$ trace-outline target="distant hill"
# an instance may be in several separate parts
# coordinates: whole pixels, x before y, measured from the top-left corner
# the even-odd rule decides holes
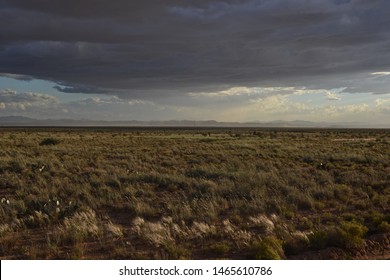
[[[4,124],[23,123],[32,123],[37,121],[37,120],[32,118],[21,116],[3,116],[5,117],[0,117],[0,124]]]
[[[362,123],[355,123],[351,122],[339,123],[313,122],[301,120],[287,121],[278,120],[269,122],[218,122],[214,120],[201,121],[183,120],[157,121],[139,121],[135,120],[129,121],[100,121],[84,119],[80,120],[68,119],[48,119],[40,120],[23,116],[4,116],[0,118],[0,126],[6,127],[15,126],[44,126],[83,127],[115,126],[120,127],[266,127],[307,128],[371,128],[372,126]],[[390,124],[386,126],[381,126],[381,128],[390,128]]]

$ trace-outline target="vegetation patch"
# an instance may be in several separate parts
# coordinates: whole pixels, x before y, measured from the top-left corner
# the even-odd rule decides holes
[[[316,257],[341,258],[385,258],[390,254],[388,244],[390,229],[390,141],[389,130],[232,128],[208,129],[182,128],[178,129],[136,128],[1,128],[0,133],[0,258],[19,259],[201,259],[213,258],[234,259],[275,259]],[[370,253],[368,248],[374,244],[379,247]],[[371,137],[381,141],[359,141]],[[357,139],[351,142],[337,139]],[[322,254],[334,251],[338,254]]]
[[[59,139],[53,138],[45,138],[38,144],[42,146],[52,145],[56,145],[60,143],[61,141]]]

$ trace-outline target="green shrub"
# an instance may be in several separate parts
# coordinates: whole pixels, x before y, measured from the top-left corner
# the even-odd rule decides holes
[[[60,143],[60,140],[55,138],[46,138],[42,140],[39,145],[43,146],[48,145],[56,145]]]
[[[309,239],[303,236],[292,236],[288,238],[283,242],[283,249],[285,254],[288,255],[295,255],[303,252],[307,250],[309,246]]]
[[[191,255],[191,252],[187,249],[177,244],[171,243],[168,244],[164,246],[166,252],[168,256],[167,257],[168,259],[177,260],[181,260],[190,259]]]
[[[334,197],[339,200],[343,202],[349,201],[348,200],[351,196],[352,195],[352,191],[351,187],[347,185],[342,184],[340,185],[336,185],[333,191],[334,191]]]
[[[309,247],[313,249],[322,249],[327,247],[329,238],[328,233],[326,230],[319,230],[313,233],[308,236],[309,240]]]
[[[364,216],[364,220],[365,224],[369,229],[370,231],[375,232],[379,230],[379,231],[383,231],[378,227],[384,222],[386,222],[386,218],[384,214],[376,211],[370,211],[369,213]]]
[[[319,230],[308,236],[311,249],[323,249],[327,247],[338,247],[344,249],[357,249],[362,247],[364,243],[364,237],[368,230],[368,228],[361,224],[353,221],[351,222],[344,222],[338,227],[334,226],[328,227],[324,229]]]
[[[314,225],[313,226],[313,222],[309,219],[310,218],[304,217],[297,221],[297,225],[296,226],[298,230],[305,231],[312,230]]]
[[[225,242],[221,243],[212,244],[208,250],[211,254],[215,254],[221,257],[230,252],[231,248],[230,249],[229,243]]]
[[[382,223],[378,225],[378,230],[383,233],[389,233],[390,231],[390,223],[389,223],[385,221],[382,222]]]
[[[252,258],[253,257],[255,258],[253,259],[264,260],[279,260],[285,258],[282,246],[282,242],[276,238],[274,237],[266,237],[262,240],[254,243],[252,248],[253,252]]]
[[[346,222],[342,223],[341,227],[338,231],[338,232],[340,239],[340,244],[342,248],[351,249],[355,249],[359,248],[363,245],[364,239],[363,239],[366,234],[368,230],[369,229],[365,226],[359,223],[353,222]]]

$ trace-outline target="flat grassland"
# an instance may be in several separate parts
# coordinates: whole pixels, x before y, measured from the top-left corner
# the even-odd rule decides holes
[[[211,128],[207,129],[141,128],[1,128],[0,136],[0,259],[285,259],[390,259],[390,130],[379,130]]]

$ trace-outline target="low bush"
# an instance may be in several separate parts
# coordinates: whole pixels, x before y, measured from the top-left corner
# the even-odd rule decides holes
[[[303,252],[307,250],[309,246],[309,241],[307,237],[305,236],[295,235],[297,236],[292,236],[283,241],[283,249],[285,254],[288,255],[295,255]]]
[[[324,229],[321,229],[308,236],[309,240],[310,247],[313,249],[321,249],[332,246],[334,247],[338,247],[342,249],[357,249],[361,248],[364,244],[364,237],[368,231],[368,227],[356,222],[353,221],[349,222],[343,222],[339,227],[331,226]]]
[[[220,243],[212,244],[208,250],[208,252],[212,254],[213,256],[214,254],[217,255],[218,257],[222,257],[225,255],[230,252],[231,249],[229,243],[225,242]]]
[[[341,248],[350,249],[357,249],[363,246],[364,242],[364,237],[369,229],[367,227],[359,223],[355,222],[351,221],[353,222],[345,222],[341,224],[341,226],[336,232],[338,236],[336,236],[336,241],[340,243],[338,244]]]
[[[255,242],[251,247],[252,254],[250,254],[250,257],[255,259],[262,260],[277,260],[284,259],[285,257],[282,246],[282,242],[278,239],[274,237],[270,236],[263,238],[263,240]]]
[[[59,139],[53,138],[46,138],[42,140],[39,145],[43,146],[48,145],[56,145],[60,143],[61,141]]]
[[[329,238],[328,232],[325,230],[319,230],[313,233],[308,236],[309,240],[309,245],[311,249],[322,249],[327,247],[328,246]]]

